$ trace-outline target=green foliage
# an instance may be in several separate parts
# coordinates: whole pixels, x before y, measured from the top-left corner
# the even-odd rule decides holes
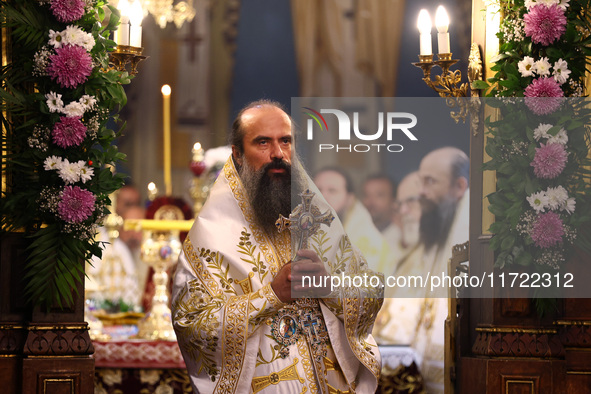
[[[526,36],[521,24],[527,11],[523,0],[500,0],[500,10],[502,17],[501,30],[497,35],[500,40],[499,54],[493,59],[494,64],[490,69],[496,73],[486,81],[476,82],[478,88],[488,90],[488,96],[495,97],[523,97],[525,88],[534,80],[535,76],[523,77],[519,71],[519,62],[527,56],[531,57],[535,60],[539,60],[545,57],[551,65],[560,59],[568,61],[568,68],[571,72],[569,81],[561,86],[566,96],[580,96],[580,88],[586,72],[590,63],[588,57],[591,53],[589,46],[591,39],[589,32],[591,28],[591,21],[586,11],[591,5],[591,0],[570,1],[565,12],[567,23],[566,31],[559,40],[549,46],[533,43],[530,37]]]
[[[1,123],[7,131],[0,140],[3,153],[2,172],[7,176],[8,187],[0,202],[0,223],[3,231],[23,231],[30,240],[24,280],[28,300],[32,305],[65,307],[72,305],[78,284],[84,279],[84,264],[94,256],[100,257],[101,249],[94,239],[96,228],[108,213],[109,195],[123,185],[123,175],[113,173],[107,168],[126,158],[112,143],[119,134],[110,128],[120,123],[117,113],[127,101],[123,85],[131,82],[128,73],[109,69],[109,52],[114,50],[116,45],[108,36],[119,24],[119,12],[101,0],[96,0],[79,20],[62,24],[53,15],[48,3],[35,0],[2,1],[0,11],[0,23],[9,33],[11,45],[11,62],[0,69]],[[40,72],[39,56],[43,50],[53,54],[54,48],[49,43],[50,31],[63,32],[68,26],[77,27],[92,36],[95,45],[87,49],[92,59],[92,70],[86,81],[70,88],[63,87],[44,72]],[[47,102],[46,93],[60,94],[64,105],[78,101],[85,95],[92,96],[97,103],[87,106],[80,118],[87,130],[84,139],[80,144],[64,147],[56,144],[51,135],[54,124],[64,116],[58,112],[52,112]],[[75,221],[62,216],[57,208],[66,185],[78,187],[91,193],[95,198],[94,210],[85,220]],[[82,163],[93,172],[89,180],[66,181],[56,170],[45,170],[44,163],[49,156],[55,156],[70,163]],[[112,11],[109,22],[103,25],[106,7]]]
[[[574,250],[573,245],[589,250],[588,235],[581,230],[591,217],[591,191],[588,154],[590,146],[591,111],[586,99],[581,98],[589,63],[590,23],[588,11],[591,0],[586,0],[568,3],[564,12],[567,22],[566,31],[558,40],[547,46],[534,42],[524,32],[524,17],[529,11],[522,0],[500,0],[500,11],[502,16],[499,53],[493,61],[493,78],[477,83],[477,87],[488,91],[486,104],[498,110],[497,120],[486,119],[487,136],[485,151],[491,157],[483,166],[483,170],[496,172],[496,191],[488,196],[489,209],[495,216],[495,221],[488,230],[494,234],[490,244],[495,253],[495,263],[498,268],[519,270],[521,266],[539,273],[559,271]],[[533,111],[535,102],[551,107],[549,98],[526,97],[526,88],[539,78],[553,78],[557,61],[566,61],[570,72],[564,82],[557,80],[564,97],[552,111]],[[566,164],[558,175],[551,177],[536,175],[533,164],[537,152],[543,145],[562,143],[568,155]],[[560,241],[549,245],[531,237],[540,216],[551,211],[559,215],[565,232]],[[536,208],[527,198],[548,192],[555,197],[555,190],[563,187],[567,194],[576,204],[567,209],[566,203]],[[536,307],[540,316],[556,308],[553,292],[535,292]],[[528,75],[523,66],[525,57],[531,57],[534,62],[546,60],[551,69],[547,76],[535,68],[533,75]],[[540,136],[539,125],[551,125],[545,136]],[[565,135],[568,139],[557,142],[557,138]]]

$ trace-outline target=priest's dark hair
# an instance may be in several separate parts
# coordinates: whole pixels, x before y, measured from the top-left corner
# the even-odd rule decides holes
[[[243,140],[245,133],[242,122],[242,117],[245,112],[250,109],[258,107],[276,107],[282,110],[289,116],[289,114],[282,104],[276,101],[268,99],[261,99],[252,102],[248,104],[243,108],[239,112],[233,122],[230,135],[230,145],[235,146],[241,154],[244,152],[244,147]]]

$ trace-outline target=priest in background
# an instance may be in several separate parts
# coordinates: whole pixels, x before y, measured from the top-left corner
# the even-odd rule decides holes
[[[330,166],[319,170],[314,177],[314,182],[326,200],[336,212],[343,225],[344,229],[351,241],[363,254],[371,269],[382,272],[389,267],[393,267],[394,259],[386,241],[383,236],[373,223],[370,213],[356,196],[351,178],[347,172],[338,166]]]
[[[386,174],[373,174],[366,179],[363,184],[361,201],[370,214],[374,224],[381,233],[393,253],[398,256],[396,249],[400,241],[401,235],[401,230],[400,217],[396,200],[397,187],[395,182]]]
[[[452,246],[467,242],[469,235],[469,159],[463,151],[454,147],[443,147],[428,153],[421,161],[418,173],[421,184],[419,198],[421,209],[419,233],[420,237],[418,245],[399,263],[394,275],[401,276],[436,276],[447,274],[447,266],[452,253]],[[444,393],[444,325],[448,312],[448,289],[440,288],[431,293],[426,285],[422,288],[386,288],[386,296],[408,301],[409,313],[406,317],[414,319],[409,322],[414,328],[410,343],[422,358],[420,371],[425,381],[428,393]]]
[[[344,297],[338,299],[332,289],[303,287],[303,275],[319,279],[338,270],[346,274],[369,272],[363,256],[349,243],[338,220],[323,225],[310,237],[308,249],[292,251],[290,231],[279,232],[275,223],[280,216],[288,217],[291,212],[292,189],[298,192],[294,197],[299,202],[299,192],[309,189],[316,194],[312,200],[319,213],[332,212],[298,163],[292,150],[291,118],[275,102],[260,101],[249,105],[238,114],[232,129],[232,154],[214,185],[183,246],[173,287],[173,316],[174,326],[194,389],[202,393],[297,393],[308,392],[375,393],[381,366],[378,348],[370,334],[374,320],[382,301],[372,289],[348,289]],[[300,298],[311,293],[316,297],[330,294],[331,298]]]

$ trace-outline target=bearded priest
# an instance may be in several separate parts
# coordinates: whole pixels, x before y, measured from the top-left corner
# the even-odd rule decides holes
[[[375,317],[383,302],[383,276],[371,272],[360,252],[352,246],[338,219],[298,162],[293,147],[292,120],[278,103],[264,100],[249,104],[238,115],[232,126],[232,153],[215,183],[207,200],[184,243],[173,286],[173,323],[194,390],[201,393],[375,393],[381,368],[379,350],[371,334]],[[333,278],[364,277],[379,278],[379,283],[335,287]],[[292,201],[299,204],[292,212]]]

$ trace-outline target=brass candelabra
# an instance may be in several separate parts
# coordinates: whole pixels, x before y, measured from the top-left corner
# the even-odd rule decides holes
[[[419,62],[412,64],[422,69],[424,74],[423,80],[427,85],[433,89],[442,97],[466,97],[467,93],[467,83],[460,84],[462,76],[460,70],[450,71],[450,67],[457,63],[458,59],[452,59],[452,53],[440,53],[437,60],[433,60],[433,55],[419,55]],[[442,75],[435,75],[435,80],[431,79],[431,71],[434,66],[439,66],[442,70]]]
[[[479,47],[476,43],[472,43],[469,59],[468,72],[468,82],[461,83],[462,75],[460,70],[450,70],[451,67],[459,61],[456,59],[452,59],[452,53],[441,53],[437,55],[437,60],[433,60],[433,55],[419,55],[419,62],[411,63],[423,70],[423,81],[431,88],[438,93],[440,97],[446,98],[446,103],[450,108],[459,107],[459,112],[451,111],[451,117],[457,122],[461,119],[464,123],[467,115],[477,110],[480,106],[480,91],[472,87],[472,82],[482,79],[482,64]],[[436,66],[441,69],[441,74],[437,75],[431,76],[432,69]],[[478,121],[478,117],[473,116],[471,122],[475,131]],[[469,86],[471,99],[469,100],[463,98],[468,97],[468,90]]]
[[[148,57],[142,55],[143,48],[135,47],[124,45],[118,45],[116,50],[109,53],[109,66],[119,71],[128,71],[128,65],[130,65],[129,75],[135,75],[138,73],[137,69],[139,62],[140,62]]]

